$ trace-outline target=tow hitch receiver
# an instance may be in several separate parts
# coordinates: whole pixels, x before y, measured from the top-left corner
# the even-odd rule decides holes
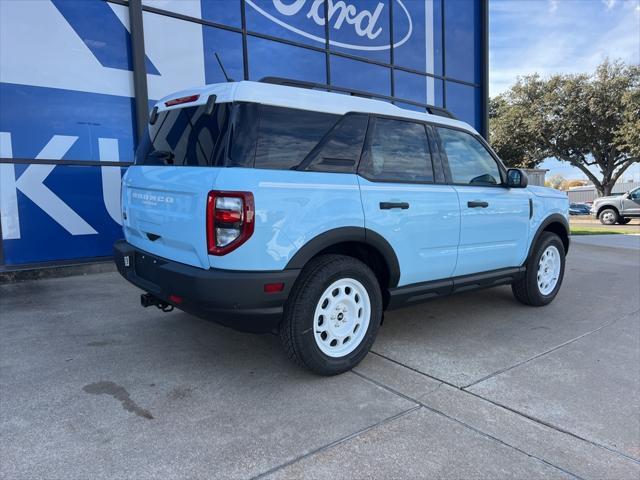
[[[174,308],[173,306],[149,293],[144,293],[146,294],[141,294],[140,300],[141,302],[141,306],[145,308],[152,306],[155,306],[160,309],[164,312],[171,312]]]

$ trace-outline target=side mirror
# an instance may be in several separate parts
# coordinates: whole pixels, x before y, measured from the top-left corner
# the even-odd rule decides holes
[[[523,188],[527,187],[528,183],[528,178],[525,172],[519,169],[507,169],[507,186],[510,188]]]

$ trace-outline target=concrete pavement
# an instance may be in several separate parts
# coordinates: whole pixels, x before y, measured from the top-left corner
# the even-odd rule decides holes
[[[574,242],[568,261],[565,283],[556,301],[544,308],[524,307],[514,300],[508,287],[459,295],[387,314],[372,352],[355,371],[333,378],[314,377],[287,362],[276,337],[240,334],[179,312],[167,313],[138,307],[138,291],[113,273],[0,285],[0,477],[8,479],[159,478],[551,478],[636,479],[640,477],[640,261],[629,249],[607,248]]]

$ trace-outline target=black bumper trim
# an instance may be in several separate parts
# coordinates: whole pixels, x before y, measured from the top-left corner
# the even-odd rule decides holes
[[[238,330],[256,332],[266,332],[274,330],[281,321],[284,305],[299,273],[300,269],[290,269],[279,271],[237,271],[214,269],[202,269],[156,256],[133,246],[124,240],[119,240],[114,245],[114,260],[120,274],[131,283],[182,310],[208,320],[214,321]],[[275,293],[264,293],[264,284],[284,282],[283,291]],[[169,295],[176,295],[184,299],[180,304],[169,302]],[[128,266],[125,266],[125,257],[128,257]]]

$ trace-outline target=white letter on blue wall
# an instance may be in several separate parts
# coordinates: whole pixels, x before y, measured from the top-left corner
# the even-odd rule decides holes
[[[121,167],[101,167],[103,198],[105,207],[108,213],[113,220],[120,225],[122,225],[121,208],[121,197],[120,193],[121,185]],[[118,139],[110,138],[98,138],[100,161],[119,161]]]
[[[91,226],[47,187],[42,183],[57,165],[47,165],[31,164],[16,180],[14,164],[0,164],[0,206],[2,222],[3,240],[20,239],[19,215],[17,204],[17,194],[18,190],[27,197],[72,235],[98,234]],[[76,141],[79,137],[71,136],[56,135],[51,138],[35,159],[61,159]],[[0,144],[2,148],[1,157],[11,158],[11,138],[9,133],[0,131]]]

